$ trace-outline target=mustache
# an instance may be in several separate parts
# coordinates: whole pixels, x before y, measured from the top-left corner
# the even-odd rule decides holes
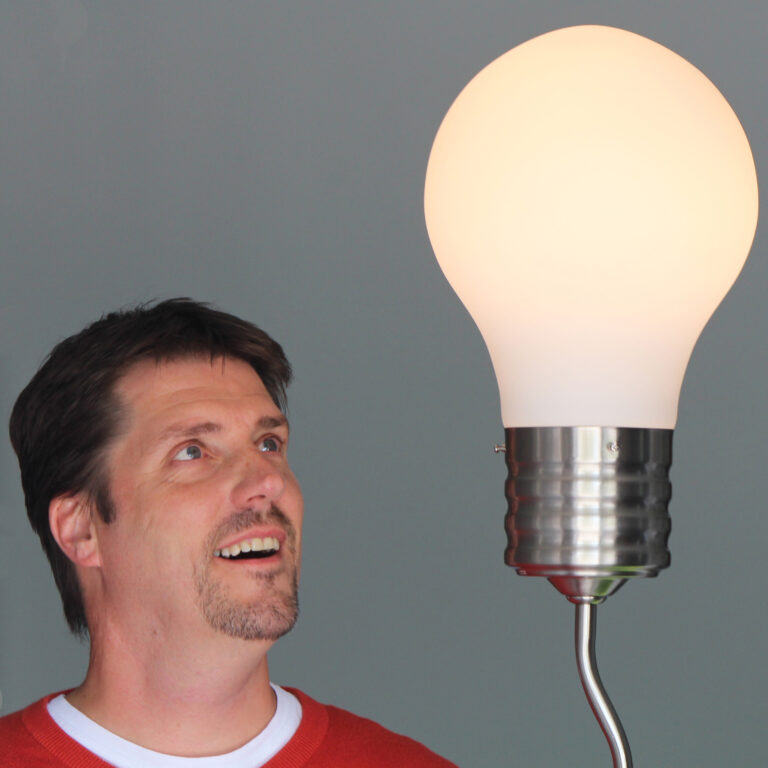
[[[272,504],[268,511],[258,510],[249,508],[236,512],[223,521],[212,533],[208,542],[209,548],[213,549],[218,541],[226,536],[238,533],[251,527],[259,525],[274,525],[280,527],[286,535],[286,542],[292,551],[295,550],[296,533],[293,525],[290,520],[277,505]]]

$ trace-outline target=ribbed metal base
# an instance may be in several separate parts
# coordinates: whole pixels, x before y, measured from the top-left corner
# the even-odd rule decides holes
[[[522,575],[544,576],[573,603],[599,603],[619,588],[629,577],[654,577],[671,562],[667,544],[671,524],[667,509],[672,489],[667,475],[671,462],[672,430],[611,427],[537,427],[506,429],[505,457],[509,472],[504,491],[510,506],[504,522],[509,541],[504,561]]]

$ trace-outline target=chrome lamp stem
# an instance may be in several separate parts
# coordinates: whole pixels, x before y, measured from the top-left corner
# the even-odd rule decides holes
[[[616,712],[605,691],[596,666],[595,643],[597,606],[589,603],[576,603],[575,608],[575,646],[578,669],[582,685],[592,710],[609,744],[613,760],[613,768],[632,768],[633,764],[627,737]]]

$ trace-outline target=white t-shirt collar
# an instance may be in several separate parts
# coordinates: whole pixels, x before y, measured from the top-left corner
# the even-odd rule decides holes
[[[243,746],[226,754],[203,757],[180,757],[152,751],[120,737],[99,725],[71,705],[62,694],[47,703],[48,712],[59,727],[73,739],[105,761],[118,768],[259,768],[277,754],[292,738],[299,726],[302,715],[301,704],[294,695],[278,686],[271,684],[277,698],[276,712],[263,731]]]

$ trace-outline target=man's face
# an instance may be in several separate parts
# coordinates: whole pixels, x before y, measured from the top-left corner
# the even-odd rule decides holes
[[[288,424],[252,368],[241,360],[189,358],[170,362],[136,364],[118,383],[116,392],[125,409],[123,429],[107,451],[106,464],[110,492],[115,511],[114,522],[97,526],[105,612],[108,619],[154,635],[168,631],[198,632],[214,630],[242,639],[274,640],[292,628],[298,612],[297,589],[303,504],[299,486],[287,462]]]

